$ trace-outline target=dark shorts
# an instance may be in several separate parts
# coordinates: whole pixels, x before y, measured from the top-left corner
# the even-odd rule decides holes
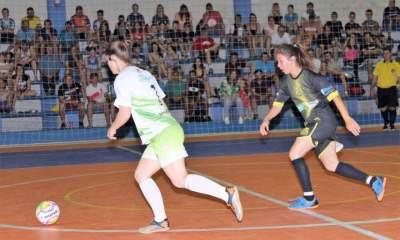
[[[314,113],[310,117],[305,124],[305,126],[300,133],[300,137],[309,136],[311,137],[311,140],[315,148],[314,150],[318,156],[324,151],[331,141],[335,141],[336,137],[336,128],[337,124],[335,115],[328,105],[327,107],[320,109],[316,109]]]
[[[379,86],[377,90],[378,108],[389,107],[397,107],[398,105],[398,96],[397,87],[395,86],[393,86],[389,88],[379,88]]]

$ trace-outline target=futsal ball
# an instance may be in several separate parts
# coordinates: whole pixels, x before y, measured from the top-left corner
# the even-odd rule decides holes
[[[49,225],[53,224],[58,220],[60,215],[60,211],[59,207],[55,202],[51,201],[44,201],[40,203],[39,203],[36,209],[36,216],[39,222],[43,223],[41,224]]]

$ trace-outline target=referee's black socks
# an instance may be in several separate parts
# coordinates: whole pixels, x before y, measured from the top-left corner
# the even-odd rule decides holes
[[[394,110],[388,110],[389,112],[389,118],[390,126],[393,127],[395,123],[396,117],[396,109]]]
[[[381,115],[384,121],[384,124],[386,127],[389,122],[389,115],[388,110],[384,110],[386,111],[381,111]]]

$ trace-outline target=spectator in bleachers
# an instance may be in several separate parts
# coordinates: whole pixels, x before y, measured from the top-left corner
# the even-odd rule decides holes
[[[151,67],[155,67],[159,68],[160,72],[162,76],[167,76],[167,70],[165,62],[163,57],[163,53],[157,42],[152,42],[151,45],[149,53],[149,62]]]
[[[144,54],[142,50],[141,45],[137,44],[138,43],[133,43],[132,46],[132,63],[140,68],[145,69],[147,64],[145,55]],[[155,75],[157,74],[152,74]]]
[[[51,41],[53,42],[57,40],[57,37],[58,33],[56,29],[54,27],[53,29],[52,23],[50,19],[46,19],[44,22],[44,27],[40,29],[38,34],[40,39],[40,41]]]
[[[280,12],[280,7],[278,2],[276,2],[272,4],[271,14],[268,16],[272,16],[274,19],[274,23],[278,25],[284,24],[283,23],[283,18]]]
[[[247,40],[245,38],[246,34],[247,36],[246,29],[246,25],[242,23],[242,18],[240,14],[236,14],[234,19],[234,23],[231,26],[229,32],[229,41],[228,39],[229,44],[229,48],[235,50],[239,48],[244,48],[242,47],[248,46]]]
[[[252,56],[256,56],[256,49],[260,47],[261,48],[263,48],[263,39],[264,39],[261,26],[257,19],[257,17],[254,13],[250,13],[249,18],[249,22],[246,26],[248,38],[250,53]]]
[[[381,42],[379,37],[375,37],[370,34],[372,33],[366,32],[363,35],[362,43],[361,44],[361,48],[362,56],[364,60],[367,64],[368,77],[369,81],[367,82],[372,82],[372,67],[378,60],[379,55],[382,53],[382,42]]]
[[[99,26],[98,30],[95,32],[96,36],[96,41],[99,43],[100,47],[107,47],[111,40],[111,32],[110,30],[108,21],[102,21]]]
[[[143,25],[140,25],[140,24],[136,22],[131,29],[131,37],[132,41],[141,45],[145,39],[146,37],[146,31]]]
[[[360,34],[360,33],[362,29],[360,25],[355,21],[356,17],[355,11],[354,13],[352,10],[349,14],[349,23],[348,21],[345,25],[345,31],[347,35],[347,37],[351,34],[355,33],[356,34]]]
[[[211,3],[207,3],[206,6],[206,11],[203,15],[202,18],[204,26],[206,27],[210,35],[213,35],[220,36],[221,40],[221,44],[223,41],[223,39],[225,35],[225,27],[224,22],[222,16],[220,12],[213,9],[213,7]]]
[[[16,44],[18,44],[24,41],[24,42],[28,42],[31,43],[35,40],[36,36],[36,35],[35,31],[29,28],[28,22],[27,20],[23,20],[21,23],[21,27],[20,28],[17,32],[16,37]]]
[[[333,54],[334,59],[338,60],[339,56],[339,49],[340,43],[335,41],[337,40],[336,39],[329,26],[325,25],[323,29],[322,33],[318,34],[315,41],[317,46],[316,51],[316,57],[318,58],[322,57],[322,53],[327,50],[331,51]]]
[[[243,60],[239,59],[238,53],[236,52],[231,52],[229,62],[228,60],[225,64],[225,75],[230,75],[228,74],[232,71],[237,71],[241,73],[243,68],[248,67],[250,66],[250,63],[247,63]]]
[[[204,83],[202,79],[197,78],[196,73],[193,69],[189,73],[189,78],[186,84],[185,94],[186,98],[185,111],[185,122],[202,122],[211,120],[208,115],[208,109],[206,91]]]
[[[360,48],[357,42],[357,39],[355,34],[351,34],[349,38],[346,39],[345,46],[343,53],[343,61],[345,66],[351,66],[353,69],[355,78],[358,80],[359,74],[358,76],[359,69],[359,65],[363,62],[362,58]]]
[[[285,14],[284,19],[284,23],[288,33],[291,35],[295,35],[297,33],[299,18],[297,13],[295,12],[294,11],[294,6],[293,4],[289,4],[287,7],[287,14]]]
[[[30,68],[33,70],[34,76],[34,80],[38,80],[37,75],[37,56],[33,43],[22,41],[21,44],[16,46],[15,53],[15,60],[16,64],[20,64],[26,68]]]
[[[376,66],[373,73],[373,80],[371,84],[371,90],[370,92],[371,96],[377,96],[378,107],[381,113],[384,123],[383,130],[387,130],[389,124],[390,130],[395,131],[395,123],[397,114],[396,110],[398,106],[398,91],[396,86],[399,82],[400,76],[400,65],[396,62],[392,60],[392,54],[389,49],[385,49],[383,54],[385,58],[379,62]]]
[[[86,94],[88,102],[87,109],[88,127],[91,128],[93,127],[93,113],[94,109],[100,109],[104,111],[107,127],[109,127],[111,123],[110,100],[110,96],[108,91],[108,87],[104,82],[99,81],[99,77],[97,73],[94,72],[89,75],[89,83],[86,89]]]
[[[289,44],[291,43],[291,39],[290,35],[286,32],[286,29],[284,25],[279,25],[278,30],[278,31],[273,33],[271,37],[271,44],[272,48],[273,48],[278,45],[285,44]]]
[[[343,30],[344,30],[343,27],[342,23],[339,19],[338,21],[338,15],[335,11],[331,13],[331,20],[330,20],[325,23],[325,26],[329,26],[331,30],[332,33],[336,39],[337,43],[341,42]]]
[[[270,51],[271,47],[271,38],[274,33],[278,31],[278,27],[280,27],[276,24],[275,23],[274,18],[271,16],[269,16],[267,20],[267,23],[265,27],[264,28],[264,35],[265,49],[266,51]]]
[[[15,73],[12,77],[12,82],[13,90],[14,94],[13,95],[12,108],[14,108],[16,100],[18,99],[22,99],[26,97],[30,97],[38,95],[36,91],[31,89],[31,81],[29,77],[24,71],[25,71],[22,65],[21,64],[17,64],[16,68]]]
[[[233,71],[222,81],[219,92],[222,98],[224,104],[223,111],[224,123],[228,125],[231,121],[230,120],[230,112],[233,107],[236,107],[237,111],[239,115],[238,122],[239,124],[243,124],[244,118],[244,112],[243,103],[239,95],[239,91],[240,89],[238,84],[239,80],[240,73],[237,71]]]
[[[46,47],[45,54],[40,56],[39,63],[39,68],[44,91],[47,96],[51,96],[55,94],[55,91],[56,83],[58,79],[59,71],[61,67],[59,56],[56,54],[54,46],[52,44],[48,44]]]
[[[311,35],[306,34],[302,26],[300,26],[299,25],[297,34],[292,38],[292,43],[294,44],[298,44],[302,46],[307,49],[316,46],[312,46],[313,38],[313,36]]]
[[[130,30],[131,29],[133,28],[135,24],[139,24],[140,26],[144,26],[145,24],[145,20],[143,16],[139,11],[139,6],[137,3],[133,3],[135,4],[132,4],[132,12],[128,15],[126,20],[127,26]]]
[[[366,15],[366,19],[362,24],[362,28],[363,32],[369,32],[373,35],[378,36],[381,34],[381,30],[379,24],[376,20],[373,20],[373,13],[372,9],[367,9],[365,13]]]
[[[0,79],[0,113],[4,113],[4,112],[8,113],[8,112],[12,111],[12,103],[13,95],[12,91],[9,90],[7,84],[8,86],[8,83],[6,79]]]
[[[279,79],[278,75],[276,71],[275,64],[274,60],[270,58],[270,56],[268,52],[263,52],[261,60],[257,60],[253,66],[252,67],[252,72],[254,72],[254,70],[261,70],[263,74],[265,79],[267,79],[267,80],[275,83],[275,87],[279,89]]]
[[[15,21],[9,16],[9,9],[7,8],[3,8],[2,11],[2,18],[0,18],[0,43],[7,43],[9,44],[14,42],[14,41]]]
[[[59,108],[59,112],[61,123],[61,129],[64,129],[66,126],[66,121],[65,119],[66,111],[79,111],[79,127],[82,128],[84,127],[83,121],[84,117],[84,105],[81,99],[82,95],[81,86],[80,84],[74,81],[71,75],[64,75],[64,83],[59,87],[58,92]]]
[[[332,53],[329,51],[325,51],[324,56],[324,62],[326,65],[326,71],[334,77],[335,81],[336,82],[340,81],[342,83],[345,93],[345,95],[348,95],[349,86],[348,85],[347,80],[344,73],[341,69],[341,66],[338,60],[336,60],[332,57]]]
[[[169,25],[169,18],[164,12],[164,8],[162,4],[158,4],[156,8],[156,14],[153,16],[152,21],[152,25],[159,26],[161,22],[162,23],[165,25]]]
[[[210,97],[214,96],[215,94],[216,89],[211,89],[210,84],[209,86],[208,72],[205,66],[204,66],[202,58],[198,57],[196,57],[194,62],[192,66],[192,70],[194,70],[199,81],[202,81],[205,87],[205,93],[204,97],[207,99]],[[207,116],[209,116],[208,107],[208,101],[205,102],[206,106],[206,112]]]
[[[257,69],[256,71],[255,69],[254,75],[251,80],[250,86],[251,92],[251,103],[253,111],[255,114],[254,118],[258,118],[257,110],[257,106],[262,105],[268,105],[272,104],[272,82],[266,80],[265,76],[261,70]]]
[[[104,11],[103,9],[99,9],[97,12],[97,17],[93,22],[93,30],[95,33],[99,31],[101,24],[104,24],[102,23],[106,22],[108,26],[108,21],[104,19]]]
[[[10,77],[10,75],[13,70],[14,66],[14,62],[8,61],[6,55],[10,53],[1,52],[3,53],[0,53],[0,78],[1,80],[5,80],[7,81]]]
[[[82,6],[77,6],[75,10],[75,14],[71,17],[71,22],[74,29],[77,34],[77,37],[79,40],[83,40],[87,39],[90,32],[90,19],[83,13],[83,9]]]
[[[400,8],[397,7],[395,1],[396,0],[390,0],[388,1],[388,5],[384,10],[383,15],[383,19],[382,26],[384,31],[388,31],[389,32],[394,31],[398,31],[400,28]]]
[[[166,33],[165,37],[170,43],[174,42],[178,42],[182,40],[182,33],[179,28],[179,24],[178,21],[173,21],[172,26],[170,29],[166,29],[165,33]]]
[[[218,52],[219,46],[219,45],[214,42],[213,38],[209,37],[207,29],[202,28],[201,31],[200,36],[195,39],[194,44],[194,50],[197,51],[198,55],[206,59],[208,66],[209,71],[212,71],[212,57],[216,57]]]
[[[75,46],[77,41],[76,40],[75,35],[73,31],[72,23],[70,21],[66,21],[65,24],[65,29],[62,30],[59,35],[60,45],[60,51],[62,55],[62,56],[61,60],[64,61],[67,57],[67,56],[72,54],[71,51],[72,47]]]
[[[313,48],[309,48],[308,50],[307,48],[307,52],[310,58],[312,65],[310,69],[312,71],[315,73],[320,73],[321,63],[321,62],[320,58],[317,58],[316,55],[315,50]]]
[[[102,48],[90,47],[89,46],[87,50],[88,54],[87,57],[85,61],[85,66],[84,66],[86,73],[86,79],[90,79],[90,75],[93,73],[97,73],[100,78],[102,79],[101,73],[102,55]],[[81,81],[83,87],[86,87],[88,83],[84,81]]]
[[[304,31],[308,38],[315,39],[317,35],[317,34],[321,33],[322,24],[321,23],[320,17],[315,13],[314,6],[312,2],[307,3],[307,12],[308,16],[307,17],[303,17],[302,20],[301,25],[304,30]]]
[[[28,26],[31,30],[36,31],[38,31],[41,27],[41,21],[40,16],[36,16],[32,7],[28,7],[26,11],[27,11],[27,16],[23,17],[21,20],[21,21],[25,21],[25,19],[28,23]]]
[[[191,25],[188,23],[186,23],[185,26],[185,30],[186,31],[182,32],[182,43],[181,47],[182,55],[183,56],[187,59],[190,59],[192,53],[194,37],[195,37],[195,34],[193,30]]]
[[[188,7],[184,4],[183,3],[180,7],[179,13],[178,11],[176,14],[174,20],[177,21],[178,21],[179,29],[180,31],[184,31],[184,29],[185,23],[189,23],[192,27],[193,25],[193,19],[192,15],[189,11]]]
[[[130,31],[128,30],[124,15],[119,15],[118,18],[113,34],[113,39],[116,40],[129,40],[131,37]]]
[[[164,89],[166,96],[166,104],[168,105],[169,109],[182,109],[185,103],[185,82],[183,81],[181,73],[179,68],[177,67],[173,67],[171,73],[170,77],[171,76],[167,82]]]

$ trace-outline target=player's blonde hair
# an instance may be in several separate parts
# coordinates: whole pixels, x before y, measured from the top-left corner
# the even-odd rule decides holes
[[[106,54],[109,56],[114,55],[120,59],[124,62],[128,64],[131,64],[131,44],[127,41],[118,40],[111,43],[110,43],[107,49]]]

